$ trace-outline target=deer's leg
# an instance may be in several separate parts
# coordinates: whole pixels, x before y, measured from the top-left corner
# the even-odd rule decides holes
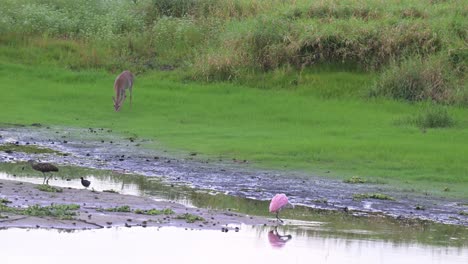
[[[132,107],[132,86],[129,87],[130,97],[130,110]]]

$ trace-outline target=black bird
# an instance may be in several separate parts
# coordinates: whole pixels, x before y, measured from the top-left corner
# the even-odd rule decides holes
[[[85,188],[86,186],[86,188],[90,186],[91,182],[88,180],[83,179],[83,177],[81,177],[81,183]]]
[[[43,185],[44,183],[48,184],[48,180],[52,177],[52,173],[50,172],[58,172],[59,170],[55,165],[48,163],[38,163],[32,160],[29,160],[28,163],[30,163],[33,169],[38,171],[42,172],[44,176],[44,180]],[[46,174],[44,174],[49,172],[50,174],[51,175],[47,178]]]

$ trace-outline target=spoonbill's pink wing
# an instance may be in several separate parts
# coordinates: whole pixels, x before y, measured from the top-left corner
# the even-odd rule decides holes
[[[270,203],[269,210],[271,213],[276,212],[277,212],[282,209],[282,208],[288,204],[288,199],[286,195],[284,194],[276,194],[272,199]]]

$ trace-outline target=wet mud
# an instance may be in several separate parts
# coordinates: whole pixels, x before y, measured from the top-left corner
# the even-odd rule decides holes
[[[0,193],[9,208],[24,208],[36,206],[43,207],[60,204],[73,205],[79,205],[79,209],[72,211],[77,214],[71,219],[64,219],[54,216],[39,216],[5,211],[1,212],[0,223],[1,228],[36,228],[73,229],[89,229],[117,227],[154,227],[171,226],[192,229],[221,229],[226,228],[234,231],[239,224],[259,225],[266,225],[272,222],[264,218],[244,215],[227,211],[200,209],[202,208],[190,208],[178,203],[167,201],[156,201],[150,198],[132,195],[128,195],[111,192],[101,192],[93,190],[70,188],[58,188],[61,192],[45,192],[38,189],[40,185],[17,181],[5,180],[0,180]],[[158,214],[146,214],[152,210]],[[197,218],[190,219],[185,216],[192,216]]]
[[[268,201],[275,193],[286,193],[294,204],[317,209],[334,210],[356,215],[372,215],[379,214],[402,220],[413,219],[468,226],[468,216],[460,213],[468,210],[467,201],[439,197],[397,190],[393,187],[380,184],[347,184],[337,180],[320,177],[299,172],[290,172],[255,169],[242,160],[203,159],[196,153],[168,153],[163,150],[154,150],[159,143],[133,137],[117,137],[110,130],[93,128],[87,129],[77,129],[37,126],[31,127],[20,127],[0,128],[0,144],[15,144],[20,146],[31,145],[54,150],[54,153],[41,153],[14,151],[0,152],[0,162],[7,163],[25,162],[30,159],[51,162],[60,166],[77,166],[102,170],[108,170],[123,174],[133,174],[157,178],[169,186],[183,186],[198,190],[263,201]],[[362,199],[354,199],[354,195],[364,193],[382,193],[394,198],[394,200]]]

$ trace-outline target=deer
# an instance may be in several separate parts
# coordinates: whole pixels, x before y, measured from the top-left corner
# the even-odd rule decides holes
[[[132,100],[132,89],[134,81],[134,76],[130,71],[126,70],[120,74],[116,77],[114,85],[115,97],[111,97],[113,98],[114,106],[114,108],[116,112],[120,111],[120,107],[121,108],[126,97],[126,90],[128,89],[130,92],[130,108],[131,110]]]

